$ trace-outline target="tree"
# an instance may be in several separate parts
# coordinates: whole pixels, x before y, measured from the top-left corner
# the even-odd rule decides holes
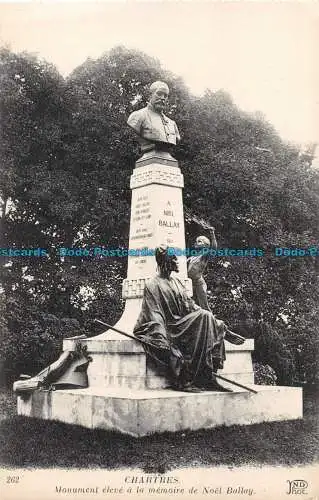
[[[1,185],[3,246],[40,247],[48,250],[48,256],[43,258],[13,259],[5,258],[2,274],[5,302],[3,354],[11,364],[17,359],[16,371],[30,367],[34,355],[40,367],[45,361],[41,356],[45,345],[52,346],[68,333],[65,324],[73,324],[72,330],[91,332],[91,318],[100,316],[114,323],[124,307],[120,297],[121,282],[127,272],[124,259],[60,256],[60,247],[127,246],[130,209],[129,179],[137,154],[134,137],[126,125],[126,119],[132,111],[146,104],[149,82],[159,79],[167,81],[171,91],[168,113],[177,121],[183,139],[175,151],[185,178],[184,197],[188,245],[202,230],[200,219],[215,226],[220,247],[266,249],[263,258],[217,258],[213,260],[207,280],[211,292],[210,299],[214,311],[240,333],[256,339],[255,360],[275,368],[280,383],[314,382],[317,376],[315,366],[317,351],[316,336],[318,321],[318,257],[290,258],[276,257],[272,247],[311,247],[318,241],[319,173],[300,160],[297,148],[284,142],[260,113],[250,114],[238,109],[226,91],[208,91],[201,97],[192,96],[181,78],[163,69],[158,61],[140,52],[117,47],[95,61],[90,59],[76,69],[67,79],[63,79],[52,65],[27,54],[14,54],[4,48],[0,54],[1,74],[0,107],[2,116]]]

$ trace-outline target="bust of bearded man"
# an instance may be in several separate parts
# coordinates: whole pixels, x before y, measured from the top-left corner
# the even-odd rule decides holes
[[[133,112],[129,117],[127,123],[139,136],[139,141],[142,153],[156,149],[167,151],[172,146],[176,145],[180,140],[180,135],[176,123],[165,115],[163,111],[168,102],[169,90],[168,86],[165,82],[157,81],[150,86],[150,97],[147,106],[139,110]]]

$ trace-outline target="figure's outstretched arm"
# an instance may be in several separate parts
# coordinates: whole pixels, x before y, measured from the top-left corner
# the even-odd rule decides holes
[[[209,227],[210,238],[211,246],[213,249],[217,250],[218,245],[215,233],[215,228],[213,227]]]
[[[187,214],[192,221],[196,223],[209,233],[210,243],[211,243],[211,247],[216,250],[218,246],[216,237],[215,232],[215,228],[207,223],[204,219],[200,218],[195,215],[188,213],[190,214]]]

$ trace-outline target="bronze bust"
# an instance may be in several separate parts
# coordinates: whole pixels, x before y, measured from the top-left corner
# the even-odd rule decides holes
[[[168,101],[169,91],[168,85],[165,82],[157,81],[150,86],[150,97],[147,106],[139,110],[133,112],[129,117],[127,123],[138,135],[142,153],[153,149],[168,150],[170,146],[175,145],[180,141],[180,135],[176,123],[165,115],[163,111]]]

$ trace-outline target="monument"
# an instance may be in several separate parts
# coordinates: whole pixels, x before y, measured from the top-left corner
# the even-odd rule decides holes
[[[254,379],[251,355],[254,346],[253,339],[248,339],[241,345],[232,345],[226,341],[226,362],[221,373],[236,381],[254,388],[257,394],[223,382],[224,389],[231,388],[232,392],[212,391],[189,393],[170,389],[166,370],[160,371],[146,355],[142,345],[134,339],[129,339],[111,329],[95,337],[82,339],[64,339],[63,348],[64,352],[74,352],[79,341],[91,360],[87,364],[88,388],[56,390],[39,389],[18,395],[18,414],[27,416],[61,421],[86,427],[120,431],[135,436],[141,436],[156,432],[209,428],[221,425],[243,424],[300,418],[302,414],[302,392],[300,388],[273,386],[254,386]],[[156,275],[156,261],[153,253],[147,251],[163,245],[185,249],[185,237],[182,192],[183,177],[177,161],[170,153],[179,139],[177,124],[163,113],[169,94],[168,86],[162,82],[156,82],[150,86],[150,98],[147,107],[132,113],[127,123],[135,133],[141,147],[142,155],[135,165],[130,182],[132,193],[127,277],[123,282],[122,295],[125,300],[125,310],[115,328],[132,334],[140,312],[145,285]],[[193,284],[187,275],[186,256],[178,256],[179,278],[191,297]]]

